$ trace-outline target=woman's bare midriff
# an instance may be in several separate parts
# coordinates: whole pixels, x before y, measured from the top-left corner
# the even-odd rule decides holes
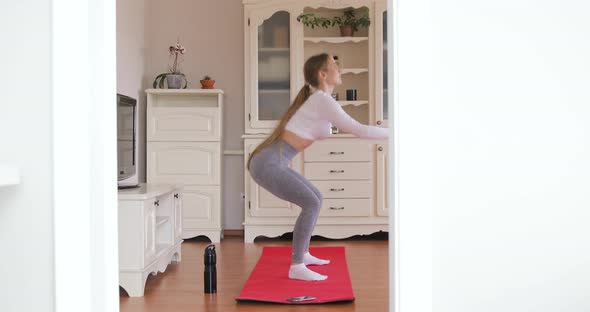
[[[302,151],[313,143],[313,141],[311,140],[305,139],[300,137],[291,131],[285,130],[282,135],[282,139],[286,141],[289,145],[293,146],[298,152],[302,152]]]

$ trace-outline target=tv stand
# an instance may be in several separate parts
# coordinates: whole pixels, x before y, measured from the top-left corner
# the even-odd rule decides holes
[[[120,190],[125,189],[130,189],[137,188],[141,185],[138,184],[136,185],[128,185],[118,186],[119,191]]]
[[[140,297],[144,295],[145,285],[147,278],[150,274],[155,274],[165,271],[170,262],[180,262],[181,258],[182,228],[182,187],[170,184],[141,183],[139,187],[118,190],[119,264],[119,285],[125,289],[130,297]]]

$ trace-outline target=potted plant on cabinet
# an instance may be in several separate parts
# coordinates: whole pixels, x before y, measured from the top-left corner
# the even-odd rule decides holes
[[[183,60],[182,56],[183,56],[186,50],[180,43],[178,39],[175,45],[169,47],[169,52],[171,65],[169,62],[169,72],[160,74],[156,77],[153,83],[153,88],[164,88],[164,81],[166,81],[167,87],[170,89],[179,89],[182,87],[183,89],[187,88],[187,83],[186,76],[180,72],[180,64]]]
[[[356,17],[354,9],[348,9],[344,11],[342,16],[324,17],[317,16],[313,13],[303,13],[298,16],[296,20],[313,29],[317,26],[327,28],[332,27],[336,25],[340,27],[341,36],[350,36],[361,27],[368,27],[370,24],[370,20],[367,13],[364,13],[361,17]]]
[[[215,80],[211,79],[211,77],[207,75],[206,76],[205,75],[201,81],[200,79],[201,86],[202,84],[202,89],[212,89],[214,88]]]

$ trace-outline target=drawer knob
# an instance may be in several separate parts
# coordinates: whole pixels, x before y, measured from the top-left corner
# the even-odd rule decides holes
[[[383,151],[383,147],[379,146],[381,147],[378,147],[378,151]]]
[[[178,193],[175,193],[174,196],[174,198],[179,198],[179,197]]]
[[[330,173],[344,173],[344,170],[330,170]]]
[[[343,207],[330,207],[331,210],[342,210],[345,208]]]
[[[330,152],[331,155],[342,155],[345,153],[343,152]]]
[[[382,120],[381,122],[380,120],[376,122],[378,124],[376,125],[381,125],[382,124]]]
[[[155,200],[154,203],[155,206],[159,206],[159,200]]]
[[[340,191],[344,191],[344,188],[340,188],[336,189],[337,188],[331,188],[330,191],[335,191],[336,192]]]

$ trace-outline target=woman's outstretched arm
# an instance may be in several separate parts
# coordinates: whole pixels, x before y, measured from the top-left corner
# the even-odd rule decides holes
[[[325,94],[320,101],[316,102],[317,106],[316,109],[321,116],[332,123],[332,125],[345,132],[353,134],[361,138],[374,139],[384,139],[389,137],[389,129],[385,128],[361,124],[345,112],[339,103],[330,96]]]

